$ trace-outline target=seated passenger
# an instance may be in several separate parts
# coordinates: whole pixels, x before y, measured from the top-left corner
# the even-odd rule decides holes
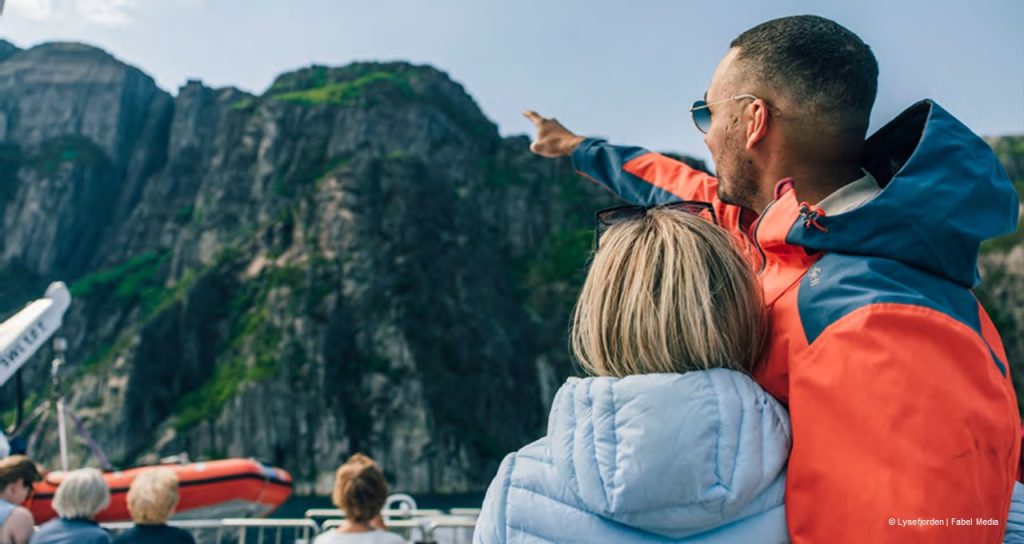
[[[111,544],[109,535],[95,520],[96,515],[108,506],[110,499],[109,488],[98,469],[86,468],[68,472],[58,487],[54,496],[52,505],[59,517],[44,523],[30,540],[30,544]]]
[[[788,541],[784,507],[785,470],[791,437],[787,411],[749,377],[763,339],[762,305],[756,280],[725,231],[697,216],[686,202],[659,208],[624,207],[598,212],[598,226],[606,228],[579,296],[571,330],[571,345],[577,361],[593,377],[569,379],[557,392],[551,408],[546,436],[505,458],[487,492],[474,536],[474,543],[617,542],[779,543]]]
[[[42,479],[38,468],[30,459],[22,455],[14,455],[0,460],[0,544],[27,544],[34,530],[34,520],[32,514],[21,505],[31,496],[34,484]]]
[[[127,496],[127,506],[135,526],[113,539],[114,544],[195,544],[195,540],[189,532],[177,527],[166,525],[179,501],[179,480],[174,471],[167,468],[157,468],[145,471],[133,480]]]
[[[336,529],[323,533],[315,539],[314,544],[405,544],[405,540],[398,535],[385,530],[380,515],[388,495],[388,487],[379,465],[369,457],[357,453],[337,470],[332,500],[336,507],[344,511],[345,519],[342,525]]]

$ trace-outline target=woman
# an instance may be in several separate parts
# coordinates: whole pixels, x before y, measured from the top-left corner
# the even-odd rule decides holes
[[[0,460],[0,544],[27,544],[32,535],[34,527],[34,520],[32,514],[25,508],[19,505],[24,503],[32,493],[34,484],[42,479],[37,467],[30,459],[22,455],[16,455]]]
[[[755,278],[725,231],[692,213],[701,209],[693,202],[658,208],[623,207],[598,212],[599,227],[607,226],[577,302],[571,333],[572,350],[579,363],[593,377],[568,379],[555,396],[545,437],[506,457],[488,491],[473,539],[478,543],[513,542],[748,542],[771,543],[788,541],[783,506],[785,466],[790,444],[789,418],[783,407],[749,378],[763,337],[762,306]]]
[[[59,516],[42,525],[30,540],[30,544],[110,544],[110,538],[107,532],[100,527],[95,520],[96,515],[109,505],[110,497],[109,488],[98,469],[86,468],[68,472],[57,488],[52,504]]]
[[[132,482],[127,495],[127,506],[135,526],[114,539],[114,544],[195,544],[194,540],[190,533],[180,528],[169,526],[167,523],[179,501],[179,480],[174,471],[166,468],[155,468],[144,472],[135,478]]]
[[[384,529],[380,514],[388,495],[388,487],[380,468],[371,458],[357,453],[338,469],[332,497],[333,503],[345,513],[345,520],[340,527],[317,537],[313,544],[405,544],[404,540],[396,534],[388,532]]]

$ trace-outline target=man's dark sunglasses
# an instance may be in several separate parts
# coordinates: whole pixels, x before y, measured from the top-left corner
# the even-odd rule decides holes
[[[758,97],[748,94],[734,96],[728,99],[718,101],[710,103],[703,99],[695,101],[689,110],[691,113],[694,123],[700,132],[706,134],[710,128],[711,124],[711,114],[710,106],[734,100],[749,98],[757,101]]]
[[[713,207],[709,202],[695,201],[679,201],[672,203],[648,207],[632,205],[619,206],[600,210],[595,213],[595,234],[593,247],[595,252],[599,245],[600,236],[608,227],[645,216],[650,209],[664,209],[680,211],[692,214],[708,220],[717,225],[718,221]]]

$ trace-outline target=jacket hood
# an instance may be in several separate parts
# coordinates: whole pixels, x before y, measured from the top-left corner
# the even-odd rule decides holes
[[[823,229],[807,228],[804,222],[797,220],[787,237],[787,242],[815,250],[889,258],[949,279],[966,286],[975,286],[980,279],[977,268],[977,257],[981,241],[1011,233],[1016,229],[1019,212],[1016,190],[989,145],[935,102],[924,100],[912,106],[869,138],[866,142],[863,167],[875,177],[882,189],[874,198],[858,208],[832,216],[819,216],[816,221]]]
[[[568,380],[556,394],[549,422],[548,436],[552,458],[559,476],[594,514],[635,528],[673,538],[698,534],[782,505],[785,483],[784,474],[791,438],[788,415],[783,407],[746,375],[731,370],[715,369],[681,374],[653,374],[632,376],[620,379],[603,377]]]

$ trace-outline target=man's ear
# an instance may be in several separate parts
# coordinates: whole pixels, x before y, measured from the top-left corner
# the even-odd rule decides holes
[[[750,150],[765,138],[768,131],[770,120],[770,113],[767,105],[762,99],[755,99],[747,108],[748,117],[746,136],[746,149]]]

